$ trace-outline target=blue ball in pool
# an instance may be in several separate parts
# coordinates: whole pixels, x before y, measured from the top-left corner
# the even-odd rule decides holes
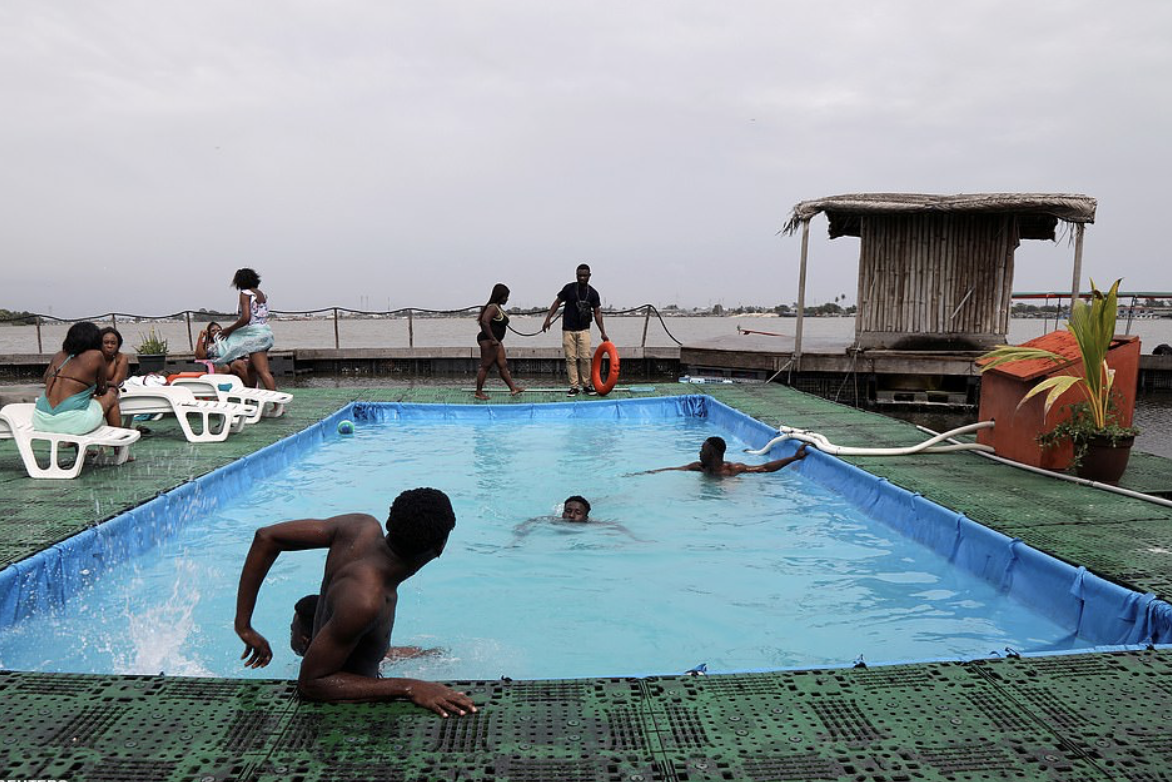
[[[343,420],[338,423],[337,430],[340,435],[351,435],[355,432],[355,427],[353,422],[349,420]]]

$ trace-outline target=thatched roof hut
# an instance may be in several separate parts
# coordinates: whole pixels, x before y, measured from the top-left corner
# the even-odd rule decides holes
[[[790,234],[803,229],[802,264],[799,304],[803,305],[809,221],[822,212],[828,216],[830,238],[853,236],[861,238],[855,345],[864,348],[915,349],[982,349],[1006,341],[1011,300],[1014,252],[1022,239],[1055,239],[1058,221],[1074,225],[1076,238],[1074,290],[1079,290],[1083,225],[1094,222],[1096,200],[1083,195],[1009,193],[946,195],[876,193],[843,195],[797,203],[783,231]]]

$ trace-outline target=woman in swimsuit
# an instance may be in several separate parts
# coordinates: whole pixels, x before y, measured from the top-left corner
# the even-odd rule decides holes
[[[498,283],[493,288],[489,300],[479,313],[480,330],[477,339],[481,354],[481,361],[476,382],[475,398],[486,401],[489,397],[483,392],[483,386],[490,368],[495,364],[501,377],[514,396],[524,391],[524,388],[516,386],[508,369],[506,355],[502,341],[505,335],[508,322],[508,318],[503,309],[508,299],[510,291],[504,284]]]
[[[274,343],[273,333],[267,322],[269,314],[267,297],[259,288],[260,276],[251,268],[240,268],[234,275],[232,285],[240,291],[238,320],[222,330],[220,340],[216,341],[217,363],[228,364],[247,355],[251,370],[266,389],[277,390],[269,367],[268,354]]]
[[[128,357],[120,352],[123,342],[123,337],[116,328],[109,326],[100,330],[101,338],[101,349],[107,362],[106,382],[108,386],[117,388],[125,381],[129,373],[129,362]]]
[[[116,390],[107,387],[107,361],[102,349],[102,337],[98,326],[91,322],[74,323],[67,333],[61,350],[53,356],[44,376],[45,392],[37,399],[33,419],[34,428],[42,431],[72,434],[86,434],[101,426],[104,418],[117,423],[118,410]]]

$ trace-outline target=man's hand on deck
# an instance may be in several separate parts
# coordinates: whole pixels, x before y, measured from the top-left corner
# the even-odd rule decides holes
[[[446,718],[454,714],[460,716],[477,711],[473,701],[465,694],[438,683],[417,680],[412,682],[407,691],[408,696],[416,705],[429,709]]]

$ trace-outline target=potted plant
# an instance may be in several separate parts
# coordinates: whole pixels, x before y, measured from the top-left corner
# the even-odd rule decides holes
[[[1018,407],[1036,395],[1046,392],[1044,404],[1047,414],[1060,397],[1070,389],[1077,389],[1083,398],[1069,407],[1071,416],[1038,438],[1042,445],[1053,445],[1069,439],[1074,447],[1074,463],[1080,476],[1108,482],[1117,481],[1124,472],[1137,429],[1119,424],[1112,391],[1116,371],[1107,365],[1107,354],[1114,338],[1117,312],[1118,279],[1105,294],[1091,281],[1092,292],[1089,304],[1080,299],[1073,302],[1067,328],[1077,342],[1079,358],[1075,361],[1045,349],[1025,346],[999,346],[982,357],[981,373],[1010,362],[1044,359],[1062,367],[1067,372],[1043,379],[1023,397]]]
[[[161,372],[165,369],[168,346],[167,341],[159,336],[152,326],[146,334],[140,333],[140,343],[134,348],[138,358],[138,370],[140,374],[155,372]]]

